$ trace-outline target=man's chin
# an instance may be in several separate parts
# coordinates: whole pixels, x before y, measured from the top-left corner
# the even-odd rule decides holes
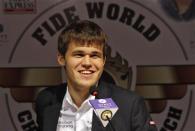
[[[96,82],[89,82],[91,83],[87,82],[84,82],[80,83],[80,86],[84,88],[90,88],[96,84]]]

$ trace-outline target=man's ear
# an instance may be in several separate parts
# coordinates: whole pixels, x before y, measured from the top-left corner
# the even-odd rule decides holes
[[[64,66],[65,66],[65,56],[61,55],[63,54],[58,53],[57,56],[57,60],[59,64],[59,65]]]

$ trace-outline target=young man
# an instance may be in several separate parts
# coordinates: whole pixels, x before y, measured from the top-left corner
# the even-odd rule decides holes
[[[150,116],[146,109],[143,99],[132,92],[125,90],[114,85],[99,81],[105,65],[106,57],[105,53],[106,49],[107,36],[100,27],[96,24],[92,22],[88,21],[80,21],[70,25],[60,34],[58,42],[58,54],[57,59],[60,65],[64,67],[66,78],[67,83],[51,88],[47,88],[40,93],[37,98],[36,103],[37,121],[40,131],[110,131],[114,130],[127,131],[149,131],[156,130],[156,128],[150,124]],[[90,89],[94,86],[96,86],[98,93],[98,97],[102,99],[107,98],[112,98],[116,104],[119,108],[119,109],[111,120],[113,127],[108,126],[104,128],[98,117],[94,113],[92,108],[88,101],[96,98],[90,94]]]

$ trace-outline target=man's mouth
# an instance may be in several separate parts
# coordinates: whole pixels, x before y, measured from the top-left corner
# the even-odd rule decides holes
[[[94,73],[94,71],[90,70],[82,70],[78,72],[84,75],[89,75]]]

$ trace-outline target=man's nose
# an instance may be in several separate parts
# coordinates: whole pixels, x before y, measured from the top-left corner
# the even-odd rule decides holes
[[[91,65],[91,58],[89,56],[85,56],[82,61],[82,65],[86,67],[90,67]]]

